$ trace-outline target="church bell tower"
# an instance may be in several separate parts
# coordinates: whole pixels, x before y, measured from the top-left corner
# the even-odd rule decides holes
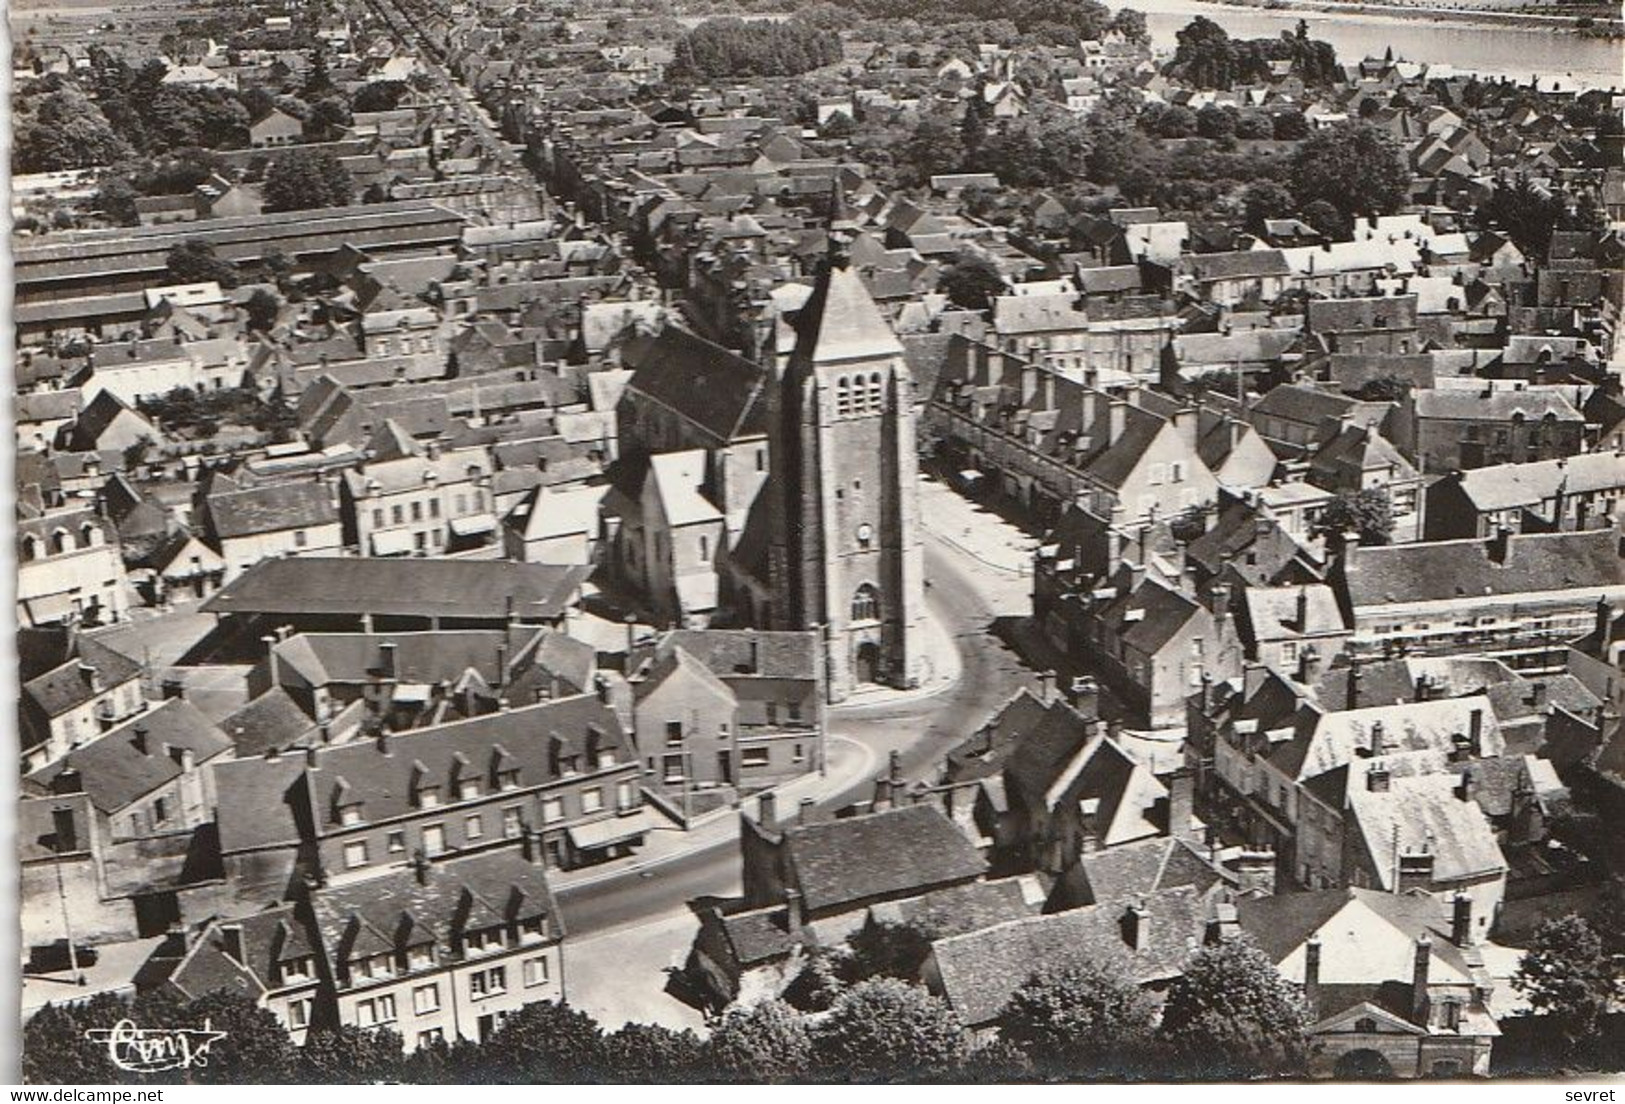
[[[823,630],[830,700],[841,701],[859,684],[880,683],[903,688],[915,686],[925,677],[923,551],[919,529],[916,436],[912,381],[898,340],[850,263],[847,247],[856,228],[839,203],[831,222],[831,248],[807,303],[794,317],[795,345],[785,368],[768,387],[768,410],[774,511],[769,561],[776,628]]]

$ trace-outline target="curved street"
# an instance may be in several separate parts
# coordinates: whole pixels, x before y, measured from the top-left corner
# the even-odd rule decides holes
[[[990,567],[926,529],[926,568],[932,585],[926,596],[930,613],[953,634],[963,663],[960,678],[953,686],[933,696],[904,703],[835,708],[831,713],[828,734],[853,740],[872,750],[877,763],[883,764],[892,750],[900,750],[905,775],[910,781],[933,776],[937,762],[947,750],[973,732],[993,710],[1024,685],[1036,685],[1033,673],[991,632],[995,619],[1024,615],[1027,580]],[[568,930],[588,937],[680,911],[696,898],[738,894],[740,877],[737,846],[733,838],[668,860],[655,868],[629,871],[623,876],[557,891]],[[864,780],[823,801],[820,808],[836,808],[871,795],[870,783]]]

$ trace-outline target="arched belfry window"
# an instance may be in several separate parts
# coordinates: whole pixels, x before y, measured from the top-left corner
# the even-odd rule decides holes
[[[866,583],[858,588],[853,597],[851,608],[851,620],[856,621],[867,621],[878,620],[880,616],[880,596],[878,591],[873,585]]]
[[[867,385],[867,389],[863,405],[866,412],[881,412],[884,407],[884,391],[882,378],[879,372],[869,374]]]
[[[53,554],[61,554],[74,549],[74,542],[72,537],[65,529],[58,529],[53,532],[51,539],[51,546]]]
[[[836,381],[835,388],[837,416],[849,416],[853,411],[853,383],[847,376],[841,376]]]

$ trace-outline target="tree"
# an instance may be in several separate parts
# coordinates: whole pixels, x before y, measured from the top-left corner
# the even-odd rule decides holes
[[[1240,116],[1238,111],[1233,107],[1209,104],[1196,113],[1197,134],[1204,138],[1218,140],[1230,139],[1235,137]]]
[[[985,310],[990,308],[994,297],[1004,294],[1008,288],[996,265],[986,257],[964,249],[956,257],[954,263],[943,270],[938,286],[954,304],[969,310]]]
[[[704,1043],[690,1030],[677,1031],[655,1024],[628,1023],[605,1039],[605,1073],[612,1080],[631,1083],[660,1083],[698,1080],[704,1078]]]
[[[1199,118],[1196,112],[1184,105],[1169,105],[1156,110],[1151,117],[1151,130],[1155,135],[1167,139],[1179,139],[1193,137],[1198,133]]]
[[[1235,136],[1240,139],[1251,140],[1268,140],[1274,136],[1274,126],[1270,116],[1256,112],[1239,114],[1236,124]]]
[[[256,288],[244,305],[251,331],[267,332],[275,326],[281,307],[281,301],[277,295],[265,288]]]
[[[1412,389],[1412,381],[1401,376],[1388,373],[1371,378],[1365,381],[1356,393],[1356,397],[1363,401],[1376,402],[1402,402]]]
[[[1127,41],[1138,44],[1148,44],[1151,39],[1145,15],[1136,9],[1128,8],[1121,8],[1114,15],[1109,26],[1110,30],[1120,33]]]
[[[83,1005],[46,1005],[27,1021],[22,1030],[22,1081],[27,1084],[113,1084],[123,1080],[118,1069],[111,1062],[106,1044],[86,1037],[85,1032],[92,1028],[109,1028],[130,1014],[128,1003],[121,998],[103,993]]]
[[[1521,176],[1511,185],[1498,184],[1477,215],[1481,224],[1502,229],[1526,256],[1533,258],[1545,258],[1551,237],[1566,216],[1566,205],[1561,195],[1538,188],[1526,177]]]
[[[743,1082],[777,1082],[794,1081],[807,1075],[812,1068],[813,1050],[812,1038],[801,1016],[782,1001],[770,1000],[745,1008],[734,1008],[713,1024],[706,1048],[706,1061],[710,1070],[726,1079]]]
[[[1317,199],[1303,206],[1302,214],[1303,222],[1330,241],[1347,240],[1351,231],[1351,219],[1345,216],[1336,206],[1324,199]]]
[[[267,172],[263,192],[266,212],[302,210],[314,208],[348,206],[354,194],[354,181],[332,153],[324,150],[315,152],[294,148],[278,156]]]
[[[842,965],[841,973],[849,981],[855,983],[879,977],[895,978],[912,982],[918,980],[920,969],[930,952],[934,935],[909,922],[896,922],[872,919],[847,937],[848,954]]]
[[[1120,1077],[1144,1069],[1156,1019],[1156,1006],[1122,963],[1086,961],[1069,967],[1050,967],[1035,973],[1015,991],[1000,1017],[1000,1036],[1024,1053],[1039,1072],[1074,1079]]]
[[[1347,533],[1354,533],[1365,545],[1384,545],[1389,542],[1394,525],[1391,500],[1386,488],[1374,487],[1351,492],[1341,492],[1325,504],[1315,528],[1316,535],[1335,538]]]
[[[76,85],[69,83],[43,96],[15,101],[19,109],[15,117],[14,172],[25,173],[91,168],[108,165],[128,157],[132,151],[127,141],[119,135],[97,104],[91,101]]]
[[[971,1038],[947,1004],[920,987],[895,978],[879,978],[859,983],[841,995],[816,1029],[815,1049],[824,1064],[839,1068],[854,1079],[905,1080],[950,1076],[971,1051]]]
[[[1292,194],[1283,184],[1273,180],[1261,180],[1249,184],[1243,193],[1242,200],[1245,227],[1248,232],[1260,236],[1264,234],[1265,220],[1290,217],[1297,208]]]
[[[397,108],[409,89],[405,82],[397,81],[374,81],[363,85],[355,94],[351,102],[351,110],[358,112],[371,112],[390,111]]]
[[[601,1078],[605,1045],[602,1029],[591,1016],[560,1003],[544,1001],[524,1006],[509,1016],[482,1048],[481,1063],[487,1066],[492,1079],[502,1083],[546,1083],[592,1081]]]
[[[1227,89],[1236,80],[1238,73],[1236,49],[1228,34],[1220,25],[1205,17],[1199,16],[1176,34],[1177,48],[1168,68],[1170,73],[1200,88]]]
[[[299,1053],[300,1081],[313,1084],[381,1084],[398,1082],[404,1078],[403,1041],[396,1032],[385,1029],[370,1030],[346,1024],[341,1026],[312,1029]]]
[[[287,1031],[273,1013],[259,1006],[250,997],[221,990],[201,997],[186,1004],[177,1025],[199,1029],[206,1027],[224,1034],[210,1046],[208,1063],[186,1071],[189,1080],[205,1084],[285,1084],[298,1078],[298,1051]]]
[[[673,45],[673,59],[666,72],[677,79],[708,79],[798,75],[842,60],[840,36],[834,31],[811,26],[802,22],[747,21],[734,17],[708,19],[680,36]]]
[[[1290,109],[1274,114],[1273,121],[1274,138],[1280,141],[1298,141],[1308,138],[1310,131],[1308,120],[1301,110]]]
[[[1301,208],[1319,200],[1332,204],[1347,220],[1362,214],[1390,214],[1406,201],[1412,174],[1397,143],[1385,132],[1366,123],[1347,122],[1316,134],[1300,146],[1290,169],[1291,186]]]
[[[238,272],[233,264],[217,257],[211,243],[201,239],[186,239],[171,248],[166,257],[166,268],[173,281],[177,283],[217,282],[224,288],[234,288],[238,281]]]
[[[945,113],[929,111],[919,115],[894,157],[899,184],[906,188],[919,188],[928,185],[932,176],[957,171],[965,162],[966,151],[962,144],[963,128]]]
[[[1053,102],[1039,101],[1025,116],[1006,121],[998,131],[987,135],[973,161],[973,166],[979,170],[996,172],[1003,183],[1017,188],[1070,183],[1085,173],[1091,148],[1091,132],[1086,122]]]
[[[1557,1022],[1571,1058],[1591,1059],[1600,1037],[1601,1020],[1612,1002],[1625,994],[1619,969],[1594,928],[1580,916],[1572,913],[1545,921],[1536,929],[1513,980],[1513,987],[1527,998],[1533,1008]]]
[[[107,218],[120,225],[135,226],[139,220],[135,202],[142,194],[122,176],[108,175],[101,180],[94,202],[95,206]]]
[[[335,141],[353,122],[351,107],[339,96],[330,96],[314,102],[305,123],[305,134],[311,141]]]
[[[1173,1069],[1184,1075],[1211,1080],[1239,1080],[1262,1076],[1302,1075],[1307,1067],[1311,1014],[1298,988],[1281,976],[1271,961],[1249,938],[1242,936],[1200,949],[1187,963],[1182,974],[1170,984],[1162,1013],[1161,1034],[1170,1046]]]

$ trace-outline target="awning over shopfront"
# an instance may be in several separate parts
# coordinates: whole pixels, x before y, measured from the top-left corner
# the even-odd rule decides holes
[[[390,530],[371,534],[372,555],[381,556],[401,555],[411,552],[414,547],[412,532],[405,530]]]
[[[567,829],[567,835],[573,847],[580,851],[596,850],[641,838],[654,826],[647,810],[640,809],[638,812],[624,816],[612,817]]]
[[[456,535],[466,537],[492,532],[495,527],[495,519],[489,515],[476,515],[468,517],[452,519],[449,524],[452,532]]]

